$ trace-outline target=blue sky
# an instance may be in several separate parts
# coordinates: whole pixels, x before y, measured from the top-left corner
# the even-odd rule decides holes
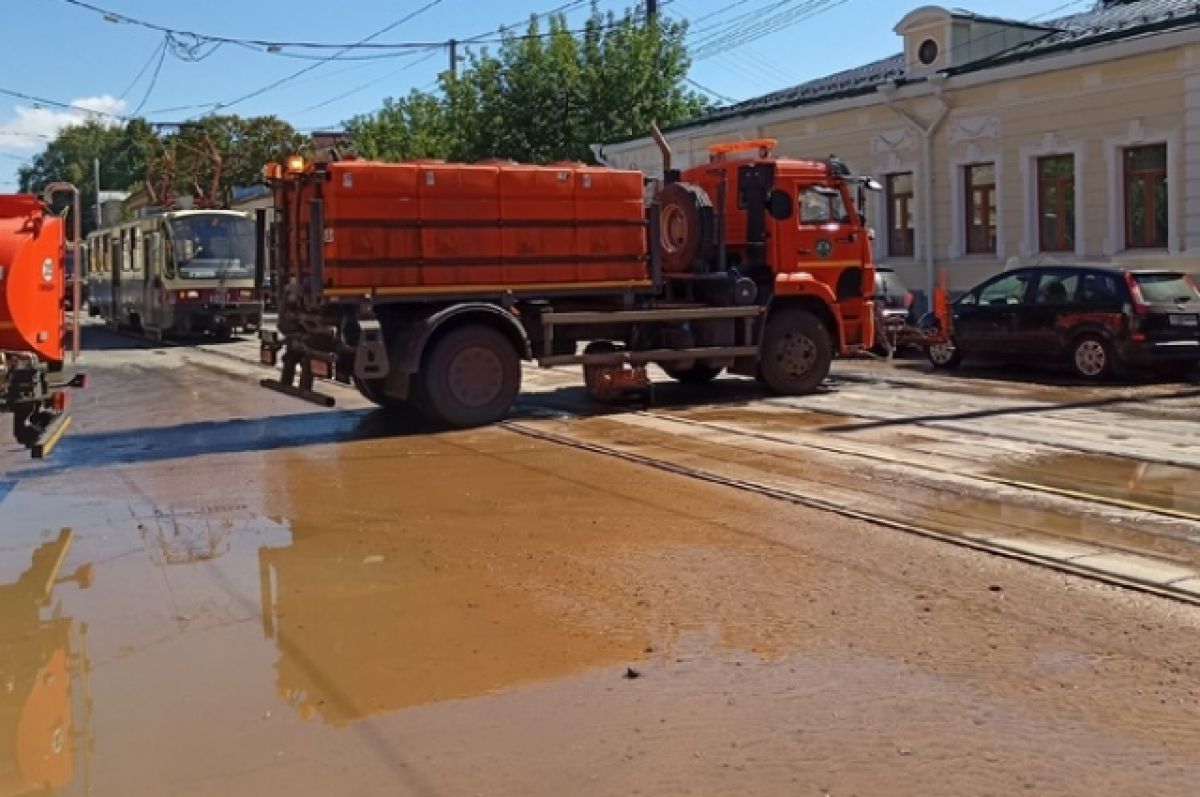
[[[205,110],[177,107],[231,102],[317,62],[225,45],[195,63],[166,54],[157,80],[148,94],[163,35],[134,25],[109,23],[101,15],[60,0],[9,0],[5,9],[7,38],[0,52],[0,88],[89,108],[128,114],[142,105],[141,115],[156,121],[177,121]],[[232,0],[88,0],[95,6],[172,28],[222,36],[277,41],[356,42],[428,5],[432,7],[376,39],[380,42],[432,42],[471,38],[566,4],[566,0]],[[822,10],[753,40],[720,49],[694,63],[690,77],[723,97],[743,99],[899,52],[899,40],[891,29],[907,11],[924,4],[910,0],[659,0],[665,14],[697,20],[696,31],[756,9],[798,10],[813,4]],[[381,60],[325,62],[301,76],[227,109],[243,115],[276,114],[302,129],[337,127],[342,120],[378,107],[383,98],[430,87],[449,57],[439,48]],[[16,167],[40,149],[46,138],[80,114],[0,95],[0,191],[15,189]],[[976,12],[1026,20],[1087,10],[1092,0],[958,0],[954,3]],[[622,9],[631,3],[621,0],[599,0],[601,9]],[[568,14],[575,22],[587,17],[586,4]],[[53,55],[47,41],[52,39],[59,55]]]

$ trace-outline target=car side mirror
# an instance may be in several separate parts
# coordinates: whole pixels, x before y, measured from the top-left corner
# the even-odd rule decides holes
[[[777,189],[771,192],[768,203],[768,211],[771,217],[779,221],[784,221],[790,218],[793,214],[794,207],[791,196],[788,192]]]

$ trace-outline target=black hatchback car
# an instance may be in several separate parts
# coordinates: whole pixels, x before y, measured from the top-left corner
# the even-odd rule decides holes
[[[1200,363],[1200,294],[1191,276],[1175,271],[1130,269],[1115,265],[1058,265],[1013,269],[986,281],[957,299],[951,306],[952,326],[949,344],[929,347],[929,360],[938,368],[954,368],[966,357],[978,356],[1032,362],[1064,362],[1080,377],[1094,381],[1121,371],[1127,366],[1175,365],[1187,368]]]

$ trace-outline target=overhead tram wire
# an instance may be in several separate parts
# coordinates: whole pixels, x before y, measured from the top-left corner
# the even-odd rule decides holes
[[[375,79],[362,84],[348,92],[342,92],[335,96],[296,112],[296,115],[310,112],[330,105],[344,97],[356,93],[427,61],[434,57],[432,52],[427,55]],[[567,12],[586,5],[591,0],[571,0],[547,11],[532,15],[534,19],[545,19],[557,14]],[[454,40],[459,46],[493,42],[502,42],[504,38],[494,38],[495,32],[490,31],[471,37]],[[522,21],[500,25],[498,30],[503,30],[520,25]],[[425,85],[423,90],[428,91],[437,86],[437,80]],[[439,49],[450,46],[451,41],[432,45]],[[530,38],[527,34],[516,38]],[[539,38],[548,34],[538,34]],[[666,0],[667,4],[675,0]]]
[[[285,77],[268,84],[228,102],[217,103],[212,105],[212,112],[237,105],[250,99],[260,96],[318,68],[346,52],[349,48],[343,48],[330,57],[307,66]],[[404,24],[431,9],[441,4],[444,0],[430,0],[424,5],[366,37],[355,44],[357,46],[367,43]]]
[[[145,106],[156,86],[162,71],[169,47],[169,36],[164,39],[157,64],[144,94],[141,100],[129,116],[137,117]]]
[[[165,37],[152,51],[149,57],[133,79],[117,98],[119,100],[123,100],[151,67],[159,57],[161,49],[166,48]]]

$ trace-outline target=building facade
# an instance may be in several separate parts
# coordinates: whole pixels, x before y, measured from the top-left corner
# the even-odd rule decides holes
[[[991,18],[929,5],[909,13],[895,26],[904,52],[865,66],[716,111],[666,131],[681,166],[705,162],[709,144],[737,138],[775,138],[781,155],[822,158],[834,152],[857,171],[871,174],[885,187],[865,210],[876,233],[876,260],[896,268],[911,286],[927,290],[941,269],[947,273],[952,291],[960,291],[1009,266],[1039,262],[1111,261],[1200,272],[1200,6],[1193,0],[1103,1],[1090,11],[1038,24]],[[660,172],[659,154],[649,137],[598,145],[596,154],[610,165]]]

